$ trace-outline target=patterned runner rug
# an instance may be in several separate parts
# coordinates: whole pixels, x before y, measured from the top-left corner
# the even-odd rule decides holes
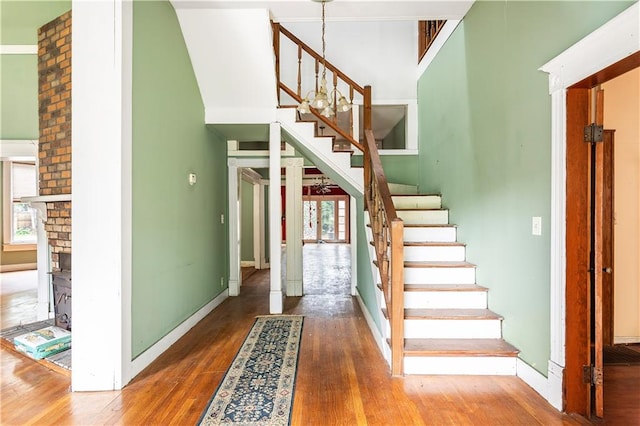
[[[208,406],[199,421],[199,425],[237,424],[248,425],[288,425],[290,420],[303,320],[303,316],[264,316],[257,319],[221,383],[211,399]]]

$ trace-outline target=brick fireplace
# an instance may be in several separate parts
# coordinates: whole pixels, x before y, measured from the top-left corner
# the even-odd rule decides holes
[[[38,32],[39,142],[38,158],[39,170],[39,195],[46,200],[46,212],[45,229],[51,254],[51,267],[53,271],[60,271],[60,253],[71,253],[71,80],[71,10],[41,27]]]

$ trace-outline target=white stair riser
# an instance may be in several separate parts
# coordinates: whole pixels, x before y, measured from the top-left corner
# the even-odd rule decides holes
[[[465,261],[465,246],[404,246],[404,257],[405,261]]]
[[[405,291],[404,296],[404,307],[409,308],[448,309],[487,309],[487,291]]]
[[[463,356],[453,357],[443,357],[409,356],[404,358],[404,374],[413,374],[434,375],[438,374],[451,375],[515,375],[516,371],[517,357],[467,357]]]
[[[475,268],[471,267],[466,268],[444,267],[421,268],[417,267],[410,267],[404,269],[405,284],[475,284]]]
[[[448,210],[408,210],[404,211],[400,210],[396,213],[403,220],[405,224],[449,224]]]
[[[436,195],[417,195],[415,196],[392,196],[393,203],[396,209],[402,208],[411,209],[441,209],[441,197]]]
[[[481,319],[483,320],[471,319],[466,320],[458,319],[405,319],[404,328],[404,334],[405,338],[501,338],[501,320],[497,319]]]
[[[404,242],[455,242],[457,238],[456,227],[404,227]]]

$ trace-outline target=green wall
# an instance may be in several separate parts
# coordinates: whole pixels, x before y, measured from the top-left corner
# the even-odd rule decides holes
[[[24,139],[37,140],[39,136],[38,117],[38,88],[37,55],[0,55],[0,91],[1,95],[0,110],[0,139]]]
[[[504,316],[503,333],[505,338],[521,350],[521,358],[546,376],[549,354],[550,245],[551,125],[551,109],[547,75],[538,68],[630,5],[632,2],[521,2],[493,1],[476,3],[421,78],[418,85],[420,150],[418,175],[421,192],[442,192],[444,206],[450,209],[451,221],[458,224],[459,240],[467,243],[467,260],[478,265],[476,282],[489,288],[489,308]],[[531,236],[532,216],[542,216],[542,236]]]
[[[351,214],[356,214],[357,220],[357,229],[352,231],[357,233],[357,290],[362,300],[379,330],[381,330],[380,317],[380,307],[376,300],[377,284],[374,280],[372,270],[372,262],[376,259],[372,259],[369,254],[369,249],[370,245],[365,232],[365,217],[364,206],[364,197],[356,197],[356,211],[352,211]]]
[[[417,185],[419,157],[416,155],[381,155],[380,157],[387,180],[390,183],[394,183],[412,185]],[[363,155],[353,155],[351,163],[353,167],[362,166],[363,162]]]
[[[404,149],[406,146],[406,117],[403,117],[383,139],[382,142],[382,149]]]
[[[135,2],[133,18],[133,158],[132,337],[132,353],[135,358],[227,288],[228,275],[227,226],[220,223],[220,214],[227,214],[227,187],[226,144],[206,129],[204,122],[204,108],[188,54],[174,10],[169,2]],[[188,173],[197,173],[197,185],[188,185]]]
[[[37,54],[2,54],[0,60],[0,139],[38,139],[39,134],[38,125],[38,91]],[[67,11],[71,8],[71,1],[10,1],[2,0],[0,4],[0,45],[37,45],[37,29],[54,19]]]
[[[254,209],[253,202],[253,185],[245,180],[241,179],[241,205],[242,209],[241,214],[241,261],[254,261],[253,242],[253,213]]]

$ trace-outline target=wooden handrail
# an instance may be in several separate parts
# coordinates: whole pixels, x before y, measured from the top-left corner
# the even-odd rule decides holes
[[[430,47],[442,28],[446,22],[446,20],[431,20],[427,21],[418,21],[418,62],[421,61],[424,56]]]
[[[309,109],[313,115],[351,143],[355,147],[363,152],[365,207],[369,214],[377,263],[380,273],[382,289],[391,327],[391,365],[392,375],[403,375],[404,341],[404,250],[403,221],[397,215],[375,141],[375,137],[372,130],[372,99],[370,86],[360,86],[308,46],[279,24],[274,23],[273,28],[278,100],[279,106],[283,106],[280,101],[281,91],[298,103],[302,102],[301,73],[302,52],[306,52],[315,61],[316,92],[318,88],[319,63],[323,65],[333,73],[332,85],[336,88],[339,80],[348,85],[351,102],[355,91],[363,95],[363,124],[364,144],[354,138],[353,122],[350,118],[348,131],[339,127],[337,119],[330,120],[313,108]],[[280,44],[280,34],[285,36],[297,46],[297,89],[293,90],[281,81]],[[336,98],[334,93],[333,103],[335,106]]]

